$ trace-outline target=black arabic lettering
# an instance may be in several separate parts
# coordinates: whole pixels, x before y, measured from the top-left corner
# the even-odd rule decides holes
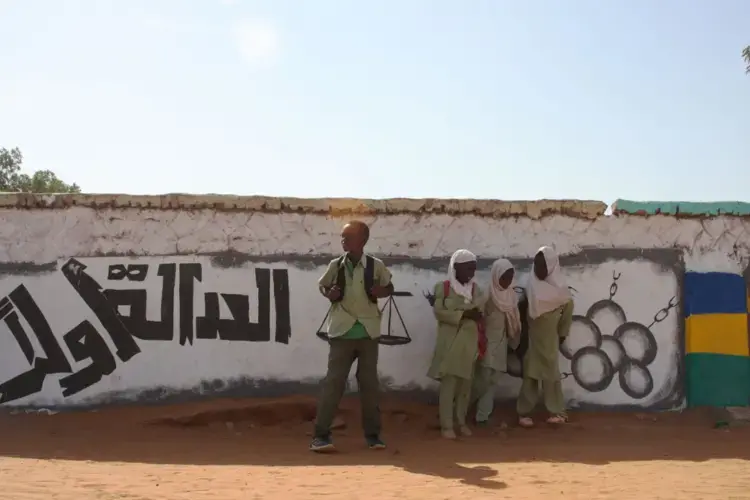
[[[109,265],[107,280],[119,281],[127,278],[128,281],[142,282],[146,279],[149,267],[148,264],[130,264],[128,265],[122,264]]]
[[[64,340],[74,359],[78,362],[90,359],[92,363],[76,372],[62,378],[59,382],[64,398],[75,394],[93,385],[101,380],[103,376],[111,374],[116,369],[116,361],[105,341],[89,321],[84,321],[64,335]]]
[[[194,299],[195,281],[202,281],[202,268],[201,264],[193,263],[179,265],[179,287],[178,287],[180,314],[180,334],[179,341],[180,345],[185,345],[186,342],[193,344],[194,322]]]
[[[20,285],[9,294],[9,299],[0,300],[0,310],[6,315],[3,319],[6,323],[17,341],[27,360],[32,367],[25,372],[0,384],[0,404],[22,398],[42,390],[44,381],[47,375],[58,373],[70,373],[72,369],[62,349],[55,338],[47,320],[34,300],[24,285]],[[15,307],[25,319],[38,341],[45,355],[34,358],[34,350],[14,308]]]
[[[201,339],[214,339],[218,338],[222,340],[237,341],[266,342],[270,340],[270,270],[257,268],[255,272],[258,291],[258,323],[250,322],[249,311],[249,299],[247,295],[204,293],[205,309],[205,315],[197,319],[197,337]],[[223,299],[232,316],[232,319],[220,319],[219,295]]]
[[[147,320],[147,289],[108,289],[103,291],[109,302],[118,313],[123,324],[137,338],[150,341],[172,341],[174,334],[174,314],[175,299],[174,295],[176,286],[176,263],[158,265],[157,275],[162,277],[161,312],[161,319],[157,321]],[[125,305],[130,311],[126,314],[121,311]]]
[[[273,269],[273,275],[274,295],[276,324],[275,327],[275,342],[279,343],[288,344],[291,336],[290,292],[289,288],[288,271],[285,269]]]
[[[116,309],[108,300],[100,284],[85,272],[86,266],[75,259],[70,259],[61,269],[63,274],[84,301],[97,317],[109,335],[116,347],[118,357],[123,361],[127,361],[140,352],[140,350],[131,333],[126,327]]]

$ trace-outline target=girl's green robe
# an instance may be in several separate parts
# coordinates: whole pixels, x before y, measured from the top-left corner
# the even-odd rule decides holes
[[[485,297],[478,285],[474,285],[474,294],[470,303],[466,303],[464,298],[451,289],[446,297],[444,293],[444,283],[440,282],[435,286],[434,293],[435,300],[433,308],[438,324],[437,338],[433,357],[427,376],[439,381],[445,374],[471,380],[473,376],[474,364],[478,356],[478,327],[475,321],[462,318],[463,312],[475,308],[484,311]]]

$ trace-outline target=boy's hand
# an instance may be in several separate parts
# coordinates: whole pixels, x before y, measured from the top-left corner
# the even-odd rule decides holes
[[[328,289],[327,290],[325,294],[326,298],[327,298],[331,301],[335,301],[339,299],[341,296],[341,291],[339,287],[334,285]]]
[[[378,285],[375,285],[371,288],[370,293],[374,298],[383,298],[388,297],[391,293],[390,287],[386,287]]]

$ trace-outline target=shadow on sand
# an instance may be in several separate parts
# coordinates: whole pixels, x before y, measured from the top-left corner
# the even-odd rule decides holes
[[[507,485],[490,464],[540,461],[564,463],[605,464],[627,461],[671,460],[697,462],[720,458],[750,460],[750,428],[713,429],[711,417],[706,411],[662,414],[573,412],[570,424],[554,429],[542,422],[533,430],[516,428],[510,408],[498,408],[490,426],[475,429],[474,436],[453,442],[440,439],[436,426],[436,407],[393,399],[383,403],[384,436],[390,448],[382,451],[367,450],[360,434],[357,399],[343,401],[341,416],[346,425],[333,433],[339,453],[318,455],[306,451],[315,410],[314,400],[306,396],[273,400],[214,401],[189,405],[154,407],[128,407],[81,413],[0,415],[0,456],[39,459],[130,462],[166,464],[285,466],[392,466],[413,473],[452,479],[489,489],[502,489]]]

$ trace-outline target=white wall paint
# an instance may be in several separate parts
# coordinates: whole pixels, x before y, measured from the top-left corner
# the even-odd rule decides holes
[[[198,211],[72,208],[65,210],[0,210],[0,262],[24,262],[45,263],[72,256],[89,256],[107,254],[146,255],[195,254],[232,251],[253,255],[297,254],[302,255],[339,254],[339,236],[342,219],[313,214],[220,212],[211,210]],[[535,220],[524,217],[496,219],[466,215],[459,216],[402,214],[357,217],[371,225],[370,252],[383,255],[402,255],[419,258],[448,256],[457,248],[468,247],[481,257],[510,256],[530,256],[541,246],[553,242],[560,254],[573,254],[584,248],[682,248],[690,268],[715,267],[740,273],[744,269],[743,260],[750,256],[750,220],[738,217],[719,217],[708,219],[680,219],[660,215],[648,217],[630,216],[606,217],[590,220],[557,215]]]
[[[119,390],[134,395],[138,391],[162,387],[170,390],[193,389],[205,380],[245,378],[282,381],[313,381],[324,376],[327,346],[313,335],[326,310],[325,300],[317,294],[315,283],[323,268],[298,267],[293,256],[333,255],[339,253],[338,233],[343,220],[319,215],[138,210],[98,210],[75,208],[66,210],[0,210],[0,263],[57,263],[58,268],[70,257],[77,257],[104,288],[145,287],[148,291],[148,319],[158,320],[161,283],[154,270],[162,262],[200,262],[203,267],[203,282],[196,283],[195,316],[204,314],[202,292],[240,293],[249,295],[251,319],[256,317],[257,293],[252,263],[232,268],[212,267],[210,258],[194,255],[230,251],[255,256],[289,255],[289,262],[256,265],[288,270],[291,299],[292,338],[289,344],[195,340],[193,345],[180,346],[177,340],[177,317],[173,342],[137,340],[142,352],[91,387],[64,399],[58,381],[63,375],[48,376],[42,391],[8,405],[37,405],[82,404]],[[427,215],[361,217],[371,225],[370,251],[380,255],[407,256],[417,259],[446,258],[457,248],[468,247],[482,258],[529,257],[543,244],[554,243],[560,254],[575,254],[586,248],[682,248],[689,269],[742,272],[749,248],[748,222],[731,216],[701,221],[668,217],[603,217],[593,221],[560,216],[534,220],[523,218],[492,219],[469,216]],[[622,274],[615,299],[630,319],[648,325],[659,308],[664,307],[673,295],[679,298],[678,277],[646,261],[612,261],[564,270],[575,289],[576,314],[584,315],[591,304],[608,296],[613,270]],[[381,375],[389,377],[396,388],[432,387],[425,374],[432,350],[435,327],[431,310],[422,293],[444,278],[442,273],[403,265],[393,267],[398,289],[412,291],[413,297],[397,299],[414,342],[406,346],[382,347]],[[651,329],[659,344],[656,359],[649,368],[655,384],[652,393],[637,401],[621,391],[617,378],[602,392],[591,393],[581,388],[571,376],[563,381],[568,403],[652,405],[672,387],[678,358],[680,321],[675,313]],[[112,346],[101,325],[59,271],[53,273],[22,276],[10,274],[0,279],[0,293],[6,294],[23,283],[34,297],[58,339],[84,319],[88,319]],[[28,369],[28,364],[4,322],[0,322],[0,383]],[[136,262],[152,266],[145,283],[107,282],[107,267],[129,258],[95,256],[104,254],[137,255]],[[517,379],[507,378],[497,395],[512,397],[519,386]],[[87,365],[88,361],[77,363],[67,354],[74,370]],[[570,362],[562,358],[562,371],[569,372]],[[597,367],[590,365],[582,372],[592,372]],[[602,326],[605,335],[613,328]],[[479,276],[486,283],[486,271]]]

